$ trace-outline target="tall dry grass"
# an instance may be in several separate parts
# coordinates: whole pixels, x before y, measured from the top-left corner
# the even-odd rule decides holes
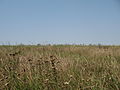
[[[118,46],[89,46],[69,45],[55,45],[51,46],[50,45],[46,46],[0,46],[0,90],[120,90],[120,47]]]

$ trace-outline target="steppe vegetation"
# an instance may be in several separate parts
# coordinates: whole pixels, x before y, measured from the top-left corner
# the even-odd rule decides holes
[[[94,45],[85,46],[83,45],[41,45],[37,46],[33,45],[26,46],[22,45],[10,46],[6,46],[2,45],[4,46],[0,46],[0,90],[120,90],[120,46],[104,46],[98,45],[100,46]]]

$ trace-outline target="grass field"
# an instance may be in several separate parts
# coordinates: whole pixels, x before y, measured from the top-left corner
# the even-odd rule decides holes
[[[68,45],[50,45],[42,46],[44,45],[34,46],[35,45],[28,46],[20,45],[18,46],[0,46],[0,90],[120,90],[120,46],[95,46],[89,45],[91,46]]]

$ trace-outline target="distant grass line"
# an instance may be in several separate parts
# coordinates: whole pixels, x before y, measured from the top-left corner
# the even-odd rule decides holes
[[[11,45],[0,45],[0,90],[120,90],[120,46],[116,46],[90,45],[36,45],[15,45],[17,46]]]

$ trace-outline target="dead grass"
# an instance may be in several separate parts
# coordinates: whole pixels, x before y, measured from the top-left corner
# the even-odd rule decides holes
[[[120,90],[120,47],[118,46],[92,46],[64,45],[58,46],[56,45],[52,46],[48,45],[50,46],[0,46],[0,90]]]

